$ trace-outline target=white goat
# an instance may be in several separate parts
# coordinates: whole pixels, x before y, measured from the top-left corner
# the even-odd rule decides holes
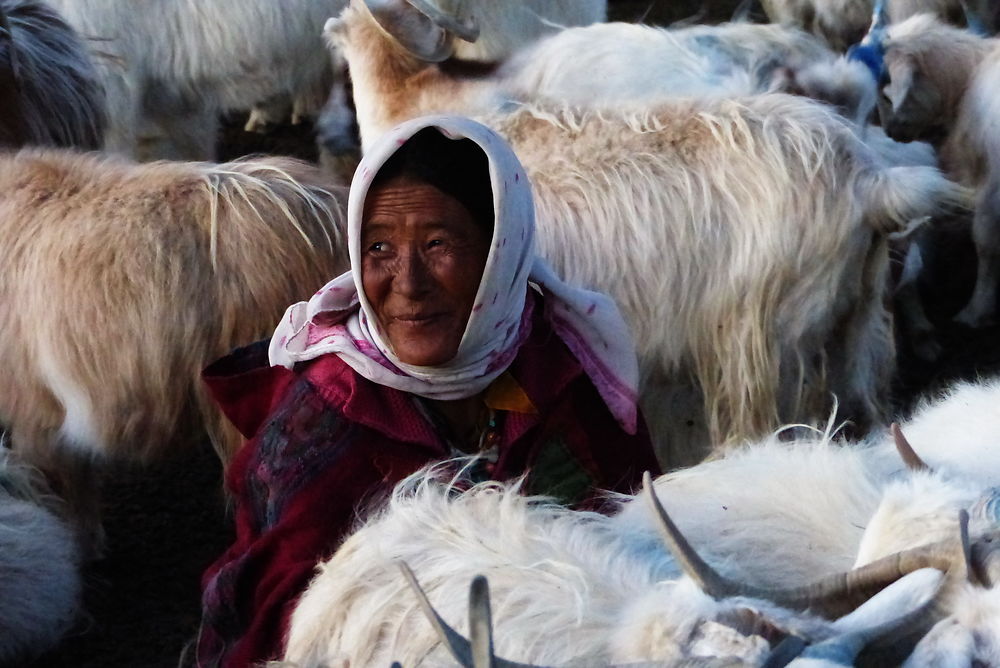
[[[967,31],[945,25],[930,16],[922,15],[891,27],[884,43],[886,66],[890,80],[885,89],[887,101],[879,107],[883,124],[890,137],[905,141],[926,138],[933,139],[939,148],[942,167],[952,178],[978,191],[973,231],[979,263],[975,290],[969,303],[955,319],[973,326],[989,323],[995,316],[997,285],[1000,280],[1000,220],[996,217],[1000,198],[1000,135],[993,121],[1000,107],[1000,40],[982,38]]]
[[[477,38],[472,42],[449,35],[450,43],[457,61],[487,69],[494,63],[504,61],[549,33],[573,26],[586,26],[606,21],[607,0],[419,0],[418,4],[425,11],[438,16],[461,16],[476,26]],[[336,164],[346,156],[350,159],[358,153],[354,111],[349,106],[343,85],[334,85],[318,121],[318,143],[322,162]],[[335,44],[331,44],[334,73],[344,71],[347,67]],[[337,171],[350,174],[351,170],[341,168]]]
[[[294,612],[285,660],[307,668],[335,659],[353,664],[402,660],[404,665],[445,661],[436,636],[425,626],[394,567],[400,560],[411,565],[445,619],[460,619],[465,584],[474,572],[489,576],[498,628],[497,654],[507,659],[552,664],[570,662],[678,661],[693,656],[735,656],[754,666],[768,651],[767,643],[746,625],[750,620],[797,632],[813,640],[829,638],[845,645],[871,641],[871,633],[905,610],[916,609],[941,580],[922,576],[898,582],[894,600],[870,603],[828,627],[727,593],[708,600],[686,580],[677,580],[679,562],[689,574],[687,557],[667,558],[657,537],[658,510],[631,498],[615,517],[573,512],[517,496],[517,485],[484,484],[457,496],[435,483],[433,473],[417,475],[398,486],[387,507],[374,515],[322,566]],[[860,566],[865,573],[879,557],[920,554],[930,542],[955,545],[958,510],[971,512],[973,578],[993,587],[999,574],[996,547],[1000,498],[992,487],[1000,480],[1000,456],[985,444],[1000,437],[995,407],[1000,399],[1000,380],[980,385],[963,384],[923,408],[902,428],[920,439],[939,436],[923,453],[941,472],[913,471],[911,451],[887,434],[853,446],[835,444],[825,437],[780,443],[775,437],[689,469],[659,477],[654,488],[679,530],[697,552],[746,595],[784,591]],[[925,631],[938,619],[938,625],[920,644],[909,665],[940,655],[957,638],[967,640],[966,658],[996,656],[996,592],[963,582],[967,564],[961,556],[943,596],[901,631]],[[837,655],[824,642],[794,665],[824,665],[810,662]],[[740,606],[756,611],[737,623]]]
[[[666,518],[661,524],[672,559],[659,543],[628,539],[616,518],[571,511],[518,495],[518,485],[481,484],[457,496],[448,486],[433,481],[434,472],[418,474],[398,486],[385,510],[370,517],[319,570],[293,613],[284,661],[303,668],[326,665],[375,665],[397,659],[404,665],[441,665],[446,659],[439,639],[419,613],[416,597],[409,595],[395,567],[401,562],[410,565],[444,619],[460,619],[466,583],[474,572],[488,576],[497,629],[496,655],[540,665],[619,665],[624,662],[651,661],[673,664],[697,658],[728,658],[736,665],[760,665],[771,650],[763,635],[793,634],[807,641],[824,641],[854,634],[869,634],[856,651],[886,631],[872,629],[910,609],[919,612],[940,582],[940,576],[924,572],[881,597],[832,624],[795,611],[807,608],[832,617],[854,608],[841,586],[827,584],[809,591],[794,587],[763,589],[721,578],[699,560]],[[896,564],[889,560],[855,572],[853,590],[866,598],[900,577],[929,565],[951,570],[969,544],[958,542],[957,522],[952,540],[940,547],[910,551]],[[746,547],[728,558],[749,561],[771,558],[770,551]],[[697,584],[680,577],[679,563]]]
[[[650,386],[673,388],[693,413],[680,413],[648,395],[646,405],[657,435],[674,450],[661,453],[672,467],[702,456],[707,424],[715,444],[759,436],[786,422],[809,420],[828,413],[829,391],[836,392],[847,414],[861,423],[879,422],[893,355],[890,318],[881,304],[887,260],[881,233],[931,211],[951,188],[933,168],[884,169],[847,123],[820,105],[789,96],[773,95],[734,100],[680,100],[654,107],[577,111],[541,106],[480,118],[510,141],[534,185],[540,250],[569,281],[606,292],[616,299],[631,323]],[[340,37],[351,68],[363,145],[367,145],[383,130],[407,118],[434,111],[463,111],[464,96],[484,90],[480,78],[468,82],[403,51],[375,22],[367,7],[357,1],[340,17]],[[420,39],[439,46],[446,33],[424,22],[431,34],[401,38],[418,49]],[[402,0],[381,5],[400,21],[414,10]]]
[[[3,100],[3,110],[0,114],[0,146],[18,147],[26,144],[100,149],[105,122],[104,95],[96,71],[79,37],[55,12],[43,3],[32,0],[1,0],[0,6],[0,96]]]
[[[49,507],[55,500],[42,494],[44,486],[38,475],[14,461],[14,456],[0,444],[0,584],[0,665],[25,665],[35,656],[53,647],[76,620],[81,604],[82,582],[80,573],[81,559],[73,532]]]
[[[320,36],[324,20],[344,8],[345,0],[217,0],[208,4],[169,0],[144,4],[141,11],[117,0],[50,0],[76,30],[93,44],[110,107],[110,123],[105,142],[106,148],[132,157],[206,159],[213,157],[219,111],[230,109],[246,109],[279,93],[294,97],[313,89],[319,81],[329,77],[329,62]],[[140,146],[144,134],[151,134],[156,145]]]
[[[1000,379],[978,384],[962,383],[924,405],[900,427],[917,454],[935,473],[909,471],[896,452],[895,439],[889,434],[873,434],[865,442],[839,444],[822,435],[781,440],[775,435],[727,453],[725,457],[662,476],[655,481],[657,493],[682,532],[698,550],[715,560],[723,573],[746,582],[768,587],[802,583],[823,574],[842,571],[948,535],[958,510],[967,509],[972,516],[971,531],[978,535],[997,522],[993,487],[1000,485],[1000,424]],[[646,540],[653,541],[655,521],[643,504],[627,503],[618,517],[623,535],[639,536],[636,530],[644,527]],[[769,553],[773,558],[762,560],[735,560],[742,550]]]
[[[835,49],[843,51],[860,40],[869,26],[876,0],[761,0],[764,10],[773,22],[799,27],[825,39]],[[886,0],[885,5],[889,20],[895,24],[920,13],[933,13],[941,19],[963,26],[967,18],[962,5],[964,1],[974,15],[982,18],[987,27],[997,29],[993,23],[994,11],[989,0]]]
[[[93,523],[96,519],[90,462],[108,457],[147,461],[179,446],[207,427],[224,462],[240,442],[207,396],[199,374],[205,365],[233,348],[267,336],[289,303],[308,297],[331,276],[346,269],[346,249],[342,243],[346,192],[331,185],[318,169],[291,159],[264,159],[223,164],[179,163],[132,164],[126,160],[65,152],[26,150],[0,158],[0,277],[0,301],[9,307],[0,323],[0,362],[11,372],[0,388],[0,423],[10,427],[14,450],[53,477],[56,491],[66,496],[70,510]]]

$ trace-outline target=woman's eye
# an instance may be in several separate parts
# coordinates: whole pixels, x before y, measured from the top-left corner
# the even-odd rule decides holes
[[[378,253],[382,252],[386,250],[386,242],[378,241],[380,242],[374,242],[368,245],[368,251],[371,252]]]

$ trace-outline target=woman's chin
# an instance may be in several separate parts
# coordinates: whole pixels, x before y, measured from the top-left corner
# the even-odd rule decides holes
[[[449,328],[444,328],[435,323],[419,324],[406,323],[389,331],[389,339],[396,357],[403,363],[414,366],[432,367],[443,364],[453,359],[457,352],[460,337],[455,337]]]

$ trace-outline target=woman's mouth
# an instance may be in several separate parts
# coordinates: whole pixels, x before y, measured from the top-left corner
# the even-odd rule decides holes
[[[396,316],[392,319],[401,324],[408,326],[419,326],[431,323],[446,315],[442,313],[428,313],[426,314],[412,314]]]

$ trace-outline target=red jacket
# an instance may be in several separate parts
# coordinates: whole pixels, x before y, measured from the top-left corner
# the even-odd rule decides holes
[[[199,666],[241,667],[280,657],[291,611],[313,574],[317,562],[333,554],[363,509],[384,498],[398,481],[430,463],[451,457],[451,450],[418,407],[412,395],[368,381],[332,354],[299,365],[292,371],[267,365],[266,341],[231,353],[205,370],[206,383],[225,413],[250,441],[235,456],[226,479],[235,502],[236,541],[203,576],[203,626],[198,649]],[[574,505],[595,506],[596,490],[634,491],[644,470],[659,471],[642,417],[635,435],[626,434],[613,418],[579,364],[535,308],[531,333],[508,371],[537,412],[504,411],[498,426],[498,458],[487,474],[499,481],[527,473],[527,491],[554,496]]]

